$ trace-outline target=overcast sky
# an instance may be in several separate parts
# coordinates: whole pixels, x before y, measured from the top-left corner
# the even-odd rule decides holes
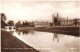
[[[21,1],[13,0],[9,0],[11,1],[7,0],[9,1],[3,0],[1,2],[1,12],[6,14],[7,18],[7,20],[14,20],[16,22],[19,20],[23,21],[26,20],[30,21],[34,20],[32,21],[39,20],[52,21],[52,14],[56,15],[57,11],[58,12],[60,17],[67,18],[65,17],[74,18],[78,18],[79,17],[80,19],[80,14],[79,16],[80,13],[80,11],[79,8],[80,10],[79,5],[79,1],[52,1],[48,0],[44,1],[46,0],[42,1],[41,0],[37,1],[35,0],[31,1],[25,0],[27,1],[23,0]]]

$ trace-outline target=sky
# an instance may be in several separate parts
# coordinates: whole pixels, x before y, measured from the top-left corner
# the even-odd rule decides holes
[[[1,13],[5,13],[6,17],[7,17],[7,21],[12,20],[15,22],[20,21],[18,20],[22,21],[26,21],[24,20],[31,21],[37,21],[35,20],[39,21],[43,21],[41,20],[46,21],[47,21],[51,22],[52,20],[53,13],[55,17],[57,13],[58,13],[60,17],[65,18],[69,17],[67,18],[71,19],[76,18],[80,18],[80,14],[79,16],[80,12],[79,8],[80,10],[79,4],[79,0],[73,1],[74,0],[70,1],[66,1],[60,0],[62,1],[48,0],[1,0]]]

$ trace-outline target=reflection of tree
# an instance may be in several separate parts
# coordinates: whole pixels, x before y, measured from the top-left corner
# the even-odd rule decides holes
[[[21,33],[21,31],[17,30],[16,31],[18,34],[19,36]]]
[[[20,35],[21,32],[19,30],[18,34]]]
[[[57,42],[59,42],[58,34],[54,33],[53,40],[54,42],[54,39],[57,39]]]
[[[18,34],[19,35],[20,35],[22,31],[22,33],[24,34],[22,35],[27,34],[30,32],[28,31],[16,30],[16,31]]]
[[[24,34],[26,34],[30,33],[28,32],[30,31],[22,31],[24,36]]]

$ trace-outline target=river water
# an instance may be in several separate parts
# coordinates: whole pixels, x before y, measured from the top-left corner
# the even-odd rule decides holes
[[[13,32],[13,34],[11,35],[15,36],[22,41],[28,45],[32,47],[41,52],[80,52],[80,47],[79,49],[80,44],[79,46],[80,41],[80,37],[72,36],[71,35],[59,34],[47,32],[33,31],[32,30],[28,31],[22,31],[16,30],[12,30]],[[5,30],[8,31],[12,31],[10,30]]]

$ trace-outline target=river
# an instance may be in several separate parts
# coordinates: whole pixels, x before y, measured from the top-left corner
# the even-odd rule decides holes
[[[28,45],[36,49],[37,50],[39,50],[41,52],[80,52],[80,47],[79,49],[80,44],[79,46],[80,41],[80,37],[72,36],[70,35],[60,34],[47,32],[43,32],[30,30],[28,31],[29,30],[25,31],[13,30],[12,29],[13,33],[12,35],[15,36],[22,41]],[[8,31],[12,31],[10,30],[5,30]]]

